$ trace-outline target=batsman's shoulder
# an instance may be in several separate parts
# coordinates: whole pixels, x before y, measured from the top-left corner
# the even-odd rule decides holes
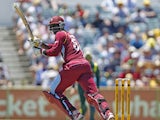
[[[63,30],[58,32],[57,32],[55,37],[57,38],[55,39],[66,39],[67,35],[67,32]]]
[[[67,32],[63,30],[59,31],[56,33],[56,36],[66,36]]]

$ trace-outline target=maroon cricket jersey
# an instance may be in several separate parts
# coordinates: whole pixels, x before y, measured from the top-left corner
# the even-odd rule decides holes
[[[78,61],[76,60],[80,60],[84,59],[83,54],[80,48],[79,42],[77,40],[74,35],[72,35],[69,33],[65,31],[60,31],[56,33],[55,38],[55,42],[53,44],[49,44],[50,49],[46,50],[46,55],[49,56],[55,56],[59,55],[60,52],[63,58],[64,58],[65,64],[73,60],[74,62],[74,60]]]
[[[65,89],[73,84],[74,84],[75,81],[78,81],[80,85],[81,85],[85,92],[89,93],[93,93],[98,91],[96,87],[96,85],[94,81],[92,71],[90,65],[90,64],[83,56],[82,50],[80,49],[80,45],[76,38],[72,35],[69,33],[65,31],[60,31],[56,33],[55,37],[55,41],[53,44],[49,44],[50,49],[46,50],[46,55],[49,56],[55,56],[59,55],[60,52],[61,54],[64,59],[63,70],[62,68],[59,72],[60,76],[58,84],[54,90],[58,93],[63,93]]]

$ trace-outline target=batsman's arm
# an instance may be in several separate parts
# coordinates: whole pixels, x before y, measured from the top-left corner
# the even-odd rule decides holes
[[[52,48],[48,45],[44,43],[42,43],[41,46],[43,49],[49,49]]]
[[[32,47],[41,48],[46,49],[50,49],[51,47],[51,46],[43,42],[42,41],[41,39],[34,36],[34,40],[30,40],[32,39],[30,37],[28,41],[30,42],[30,43]]]

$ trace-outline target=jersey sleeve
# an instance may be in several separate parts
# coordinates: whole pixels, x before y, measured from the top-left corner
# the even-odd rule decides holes
[[[66,40],[66,35],[65,31],[60,31],[62,32],[58,32],[55,37],[55,42],[53,44],[49,44],[50,48],[51,49],[46,50],[45,52],[47,56],[58,56],[61,51],[63,43],[64,44]]]

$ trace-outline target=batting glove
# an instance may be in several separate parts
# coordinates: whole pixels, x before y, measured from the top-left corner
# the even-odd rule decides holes
[[[30,38],[29,38],[28,42],[29,41],[32,47],[41,48],[42,42],[42,40],[41,39],[34,36],[34,39]]]

